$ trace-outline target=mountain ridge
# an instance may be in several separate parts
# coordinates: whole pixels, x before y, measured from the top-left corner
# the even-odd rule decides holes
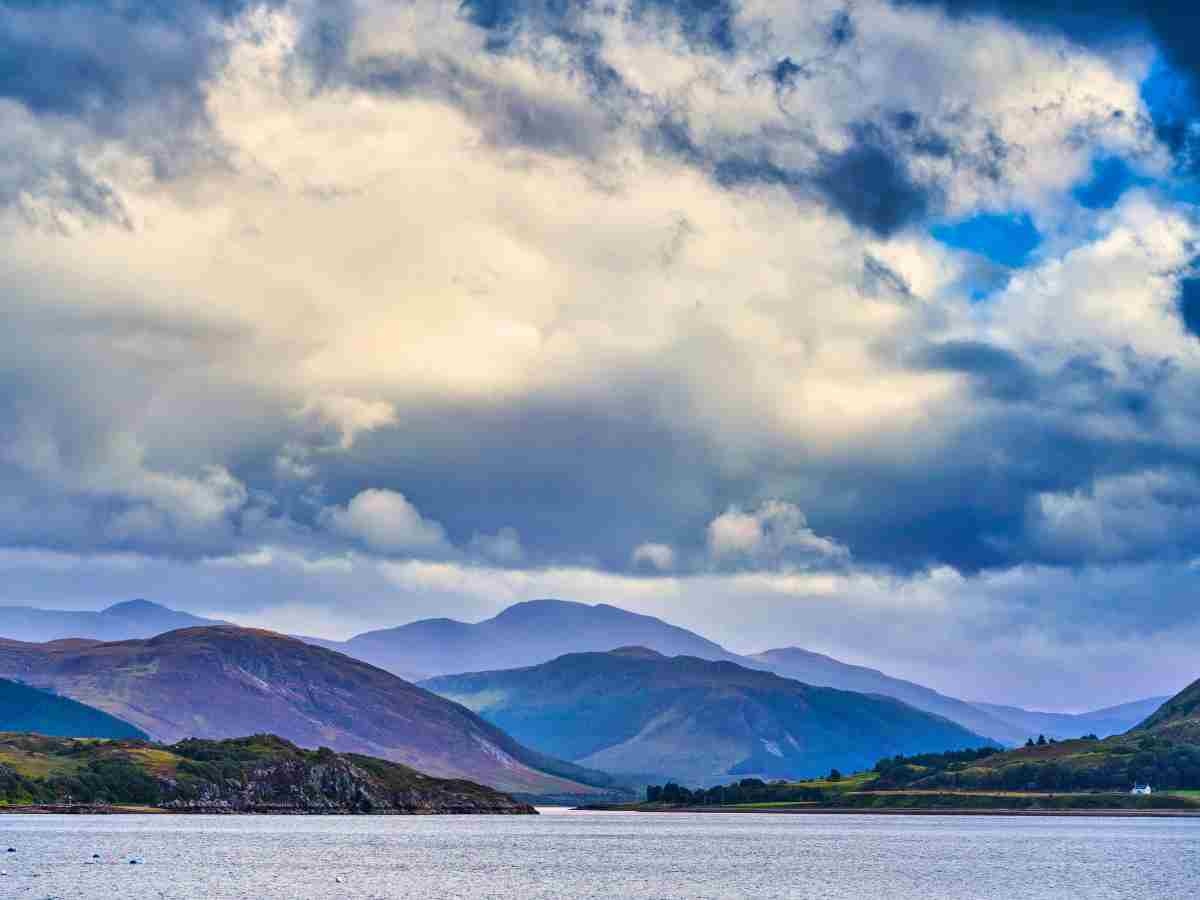
[[[390,628],[369,630],[344,641],[294,635],[308,644],[333,650],[375,665],[411,682],[472,670],[495,670],[536,665],[570,652],[607,652],[615,648],[642,646],[669,656],[688,655],[772,671],[811,684],[894,697],[926,712],[941,715],[995,741],[1014,746],[1040,734],[1063,739],[1090,733],[1120,733],[1147,716],[1159,698],[1150,698],[1082,714],[1045,713],[1008,706],[965,701],[867,667],[854,665],[799,647],[782,647],[743,657],[698,634],[655,617],[633,613],[609,604],[587,604],[555,599],[542,599],[513,604],[490,618],[474,624],[444,617],[423,619]],[[108,640],[152,636],[144,622],[162,614],[185,617],[189,624],[210,622],[145,600],[120,602],[99,613],[81,614],[105,619]],[[0,607],[0,641],[17,636],[3,630],[4,611],[29,607]],[[61,620],[55,635],[59,638],[89,639],[87,633],[64,634]]]
[[[115,603],[98,611],[41,609],[36,607],[10,605],[0,606],[0,637],[31,643],[42,643],[63,639],[84,639],[111,641],[149,637],[183,627],[233,624],[225,621],[204,618],[139,598]]]

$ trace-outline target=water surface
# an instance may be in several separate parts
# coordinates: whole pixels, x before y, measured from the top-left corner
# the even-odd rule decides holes
[[[586,813],[551,811],[539,817],[0,816],[0,851],[12,845],[18,852],[0,854],[0,897],[156,900],[234,900],[503,898],[573,900],[580,898],[773,898],[995,900],[1054,898],[1193,898],[1200,895],[1200,820],[1065,818]]]

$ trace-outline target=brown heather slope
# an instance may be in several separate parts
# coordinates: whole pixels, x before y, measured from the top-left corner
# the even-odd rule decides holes
[[[104,643],[76,640],[34,644],[0,640],[0,677],[15,678],[103,710],[145,730],[156,740],[170,743],[189,737],[218,739],[268,731],[306,747],[327,746],[337,751],[379,756],[436,777],[471,779],[503,790],[525,793],[595,793],[606,781],[604,775],[546,757],[523,746],[467,709],[359,660],[268,631],[217,626],[181,629],[148,639]]]

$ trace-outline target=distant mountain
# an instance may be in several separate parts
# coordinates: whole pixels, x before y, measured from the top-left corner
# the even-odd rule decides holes
[[[25,734],[0,734],[0,757],[4,762],[4,777],[0,777],[0,803],[8,807],[70,803],[152,806],[173,811],[228,813],[287,813],[536,814],[536,810],[492,789],[466,781],[434,779],[399,764],[355,754],[337,754],[325,749],[309,752],[271,734],[221,741],[189,740],[167,746],[125,741],[82,741]]]
[[[128,723],[99,710],[73,700],[6,679],[0,679],[0,732],[33,732],[41,735],[63,737],[116,738],[147,739],[146,733]]]
[[[880,694],[898,699],[918,709],[947,718],[974,732],[1006,745],[1022,744],[1030,734],[1026,729],[991,713],[987,709],[939,693],[928,687],[892,677],[874,669],[847,664],[830,657],[795,647],[785,647],[747,656],[748,665],[768,669],[780,675],[809,684],[865,693]]]
[[[976,707],[1024,732],[1027,737],[1036,737],[1040,735],[1061,740],[1081,737],[1085,735],[1094,734],[1101,738],[1126,732],[1155,712],[1169,698],[1155,697],[1079,714],[1048,713],[992,704],[974,703]]]
[[[446,618],[420,620],[406,625],[363,633],[343,642],[302,636],[304,642],[340,652],[384,669],[410,681],[470,670],[494,670],[536,665],[567,653],[606,651],[622,646],[643,646],[669,656],[683,655],[735,662],[750,668],[764,669],[813,685],[893,697],[917,708],[951,719],[969,730],[1007,745],[1020,745],[1030,736],[1071,737],[1093,732],[1101,735],[1123,731],[1145,716],[1157,698],[1074,716],[1029,711],[1011,707],[967,703],[918,684],[796,647],[787,647],[742,657],[697,634],[654,617],[637,614],[612,606],[547,599],[515,604],[485,622],[468,623]],[[148,637],[178,628],[222,624],[143,600],[120,603],[99,612],[53,611],[19,607],[0,607],[0,638],[37,642],[73,638],[114,641]]]
[[[228,624],[224,622],[202,618],[142,599],[136,599],[115,604],[101,611],[46,610],[21,606],[0,606],[0,638],[29,642],[42,642],[70,638],[113,641],[150,637],[168,631],[187,627]]]
[[[491,619],[472,624],[444,618],[422,620],[398,627],[368,632],[344,642],[314,641],[320,645],[343,652],[406,677],[417,679],[467,670],[500,669],[534,665],[567,653],[610,650],[625,645],[642,645],[668,655],[690,655],[708,659],[739,659],[720,645],[654,617],[639,615],[606,604],[594,605],[548,599],[517,603]]]
[[[827,773],[834,767],[849,771],[870,766],[881,757],[987,744],[987,740],[954,723],[890,699],[807,685],[764,671],[687,656],[667,657],[641,646],[604,653],[569,654],[538,666],[434,678],[422,685],[471,708],[524,742],[546,753],[612,772],[676,778],[695,785],[727,781],[731,775],[793,778]]]
[[[75,640],[36,644],[0,641],[0,674],[57,692],[131,722],[159,741],[172,742],[188,737],[217,739],[269,731],[305,747],[327,746],[335,750],[380,756],[437,777],[466,778],[506,790],[535,794],[594,792],[610,778],[532,751],[465,708],[355,659],[271,632],[218,626],[173,631],[151,639],[107,643]]]

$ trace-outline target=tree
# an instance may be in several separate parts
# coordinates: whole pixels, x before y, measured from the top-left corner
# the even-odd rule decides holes
[[[839,782],[843,777],[841,772],[837,769],[833,767],[830,772],[828,780],[832,782]]]
[[[1037,740],[1037,746],[1047,746],[1047,740],[1044,734],[1040,734]]]

